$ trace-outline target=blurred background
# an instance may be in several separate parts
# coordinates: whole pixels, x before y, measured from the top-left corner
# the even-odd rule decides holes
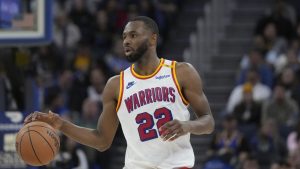
[[[198,70],[204,82],[204,91],[208,98],[216,123],[216,131],[210,136],[192,136],[191,141],[194,148],[196,158],[195,169],[300,169],[300,118],[299,114],[300,96],[300,0],[294,0],[93,0],[0,0],[0,149],[0,168],[34,168],[24,165],[15,153],[14,144],[15,134],[22,125],[22,121],[27,114],[36,110],[48,112],[50,110],[79,125],[95,128],[102,109],[102,92],[108,78],[119,73],[130,65],[124,58],[121,35],[124,27],[128,20],[139,15],[149,16],[157,22],[161,35],[158,46],[159,57],[189,62]],[[39,167],[45,169],[120,169],[124,164],[124,156],[126,145],[121,129],[119,129],[111,148],[105,152],[100,152],[78,144],[61,135],[61,151],[49,166]],[[50,36],[50,39],[35,39],[34,35],[16,40],[12,35],[21,32],[25,35],[29,35],[28,31],[39,31],[44,23],[47,30],[44,36]],[[43,1],[47,2],[45,6],[38,4]]]

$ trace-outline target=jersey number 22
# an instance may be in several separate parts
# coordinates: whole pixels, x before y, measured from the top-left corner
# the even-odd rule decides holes
[[[168,122],[174,119],[170,110],[164,107],[162,108],[156,109],[153,115],[154,115],[154,117],[150,114],[146,112],[138,114],[135,119],[137,124],[140,124],[138,128],[138,130],[141,142],[142,141],[147,141],[158,137],[158,133],[161,134],[155,129],[153,129],[153,128],[155,124],[154,119],[157,119],[156,125],[158,130],[162,125],[163,125]]]

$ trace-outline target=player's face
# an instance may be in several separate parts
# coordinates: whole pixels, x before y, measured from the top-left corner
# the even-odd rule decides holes
[[[128,61],[131,62],[135,62],[139,60],[146,52],[148,50],[149,44],[149,31],[146,30],[144,26],[144,23],[140,21],[132,21],[134,22],[129,22],[126,26],[123,33],[123,44],[125,55]]]

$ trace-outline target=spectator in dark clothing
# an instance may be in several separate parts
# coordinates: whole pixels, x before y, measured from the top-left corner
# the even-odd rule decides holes
[[[285,92],[286,92],[284,86],[278,84],[274,89],[273,97],[268,101],[264,103],[262,111],[262,124],[266,122],[267,120],[271,118],[275,120],[277,124],[280,128],[292,127],[296,124],[299,111],[299,109],[296,102],[287,96]]]
[[[300,107],[300,84],[299,83],[292,89],[291,94],[291,98],[295,100],[297,103],[298,107]]]
[[[94,51],[97,56],[96,60],[101,60],[103,63],[103,57],[105,54],[105,53],[109,51],[110,47],[112,44],[112,36],[113,38],[112,28],[110,27],[107,14],[105,10],[98,10],[96,14],[96,25],[94,37]]]
[[[251,138],[256,132],[256,131],[260,124],[261,109],[262,107],[260,102],[254,100],[253,98],[253,94],[252,92],[253,88],[252,84],[248,83],[246,83],[243,88],[243,99],[234,109],[233,114],[237,120],[238,122],[238,126],[239,130],[243,133],[246,138]]]
[[[54,111],[61,115],[65,115],[69,113],[69,111],[68,106],[67,108],[65,101],[66,103],[65,97],[62,90],[57,86],[54,86],[46,89],[45,102],[44,106],[45,105],[44,109],[49,111],[49,110]]]
[[[272,12],[271,14],[260,19],[257,23],[255,30],[255,34],[263,34],[263,32],[267,24],[271,22],[275,24],[278,31],[278,36],[283,37],[287,39],[291,39],[294,35],[294,31],[292,22],[285,16],[283,15],[285,15],[281,4],[278,4],[276,8]]]
[[[251,140],[251,150],[253,155],[255,155],[258,159],[259,164],[264,168],[269,168],[272,163],[273,162],[283,158],[286,157],[287,152],[285,146],[284,142],[280,137],[278,133],[277,128],[275,121],[274,121],[270,119],[269,120],[264,122],[256,136],[254,136]]]
[[[87,42],[91,43],[93,41],[95,26],[95,19],[94,15],[91,14],[86,5],[86,1],[84,0],[74,0],[73,3],[73,5],[69,14],[71,20],[79,27],[81,34],[81,41]]]
[[[222,161],[232,166],[234,166],[235,165],[230,163],[235,160],[235,161],[241,156],[249,151],[248,143],[247,142],[243,135],[238,131],[237,126],[237,120],[231,115],[227,115],[222,123],[223,129],[215,134],[211,144],[211,150],[207,154],[212,155],[220,157],[220,158],[224,160]]]
[[[107,11],[109,23],[110,27],[112,27],[114,32],[119,33],[121,33],[128,19],[128,16],[125,10],[124,9],[125,7],[120,5],[117,0],[109,0],[105,5],[105,10]]]
[[[283,86],[285,89],[286,96],[291,97],[292,93],[292,91],[297,85],[297,81],[295,73],[292,68],[288,67],[284,69],[279,76],[278,82],[277,83]]]
[[[249,65],[247,68],[243,68],[240,73],[237,82],[238,85],[245,83],[247,74],[250,69],[257,69],[259,74],[261,83],[262,83],[270,87],[271,88],[273,84],[273,74],[272,70],[269,65],[266,64],[264,60],[262,51],[258,49],[252,49],[249,55]]]
[[[253,88],[252,84],[248,83],[244,85],[243,90],[243,98],[242,102],[237,105],[234,109],[234,111],[233,113],[237,120],[240,126],[241,125],[245,125],[247,124],[252,125],[259,126],[260,122],[261,110],[261,105],[260,103],[253,100],[253,94],[252,92]]]
[[[64,70],[59,76],[57,80],[49,87],[45,89],[44,103],[45,107],[43,109],[47,111],[49,110],[56,111],[60,114],[64,114],[69,112],[69,106],[70,90],[72,86],[73,78],[73,73],[69,70]]]

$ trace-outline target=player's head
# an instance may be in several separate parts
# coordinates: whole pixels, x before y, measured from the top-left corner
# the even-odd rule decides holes
[[[125,27],[124,31],[123,32],[123,44],[126,57],[130,62],[134,62],[140,59],[144,54],[150,50],[156,50],[157,42],[159,34],[159,30],[157,24],[151,18],[144,16],[139,16],[130,20]]]

